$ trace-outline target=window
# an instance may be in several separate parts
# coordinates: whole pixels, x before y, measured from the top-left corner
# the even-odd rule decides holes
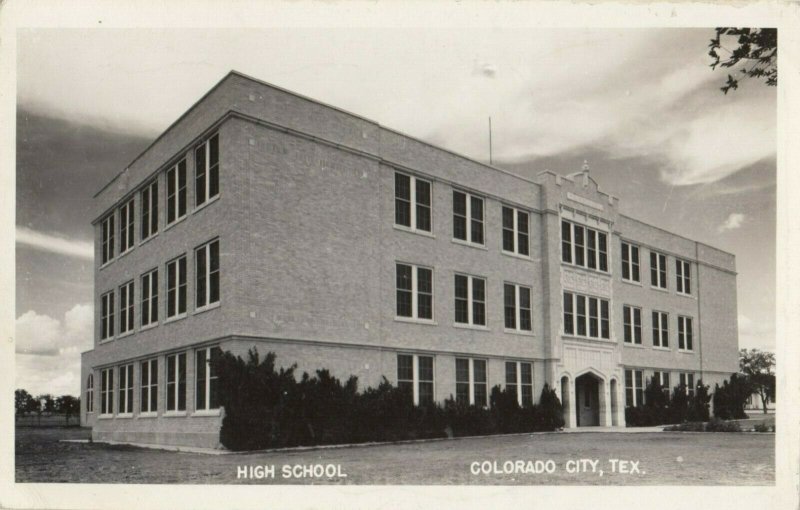
[[[639,247],[622,241],[621,248],[622,270],[622,279],[635,282],[640,282],[640,270]]]
[[[407,391],[412,398],[414,405],[420,405],[433,403],[434,378],[433,365],[433,357],[427,356],[404,354],[398,354],[397,360],[398,368],[398,387]]]
[[[93,374],[90,373],[87,378],[86,389],[86,413],[94,413],[94,391]]]
[[[122,254],[133,248],[134,244],[134,223],[135,219],[134,210],[134,200],[132,197],[126,204],[121,207],[119,211],[120,217],[120,254]]]
[[[186,191],[187,187],[186,178],[186,160],[184,159],[174,166],[168,169],[166,173],[167,199],[166,203],[167,207],[167,225],[171,224],[182,218],[186,215]]]
[[[182,256],[167,263],[167,318],[170,318],[185,314],[186,310],[187,283],[186,268],[186,256]]]
[[[396,309],[397,316],[415,319],[433,320],[433,308],[432,304],[433,290],[432,269],[406,264],[396,263],[396,296],[397,300]]]
[[[564,297],[564,334],[606,339],[610,339],[609,316],[609,304],[608,300],[565,292]]]
[[[692,351],[693,349],[693,342],[692,319],[684,316],[678,316],[678,346],[679,350]]]
[[[623,320],[624,342],[639,345],[641,345],[642,341],[641,309],[624,304],[623,309]]]
[[[196,297],[195,306],[197,310],[219,302],[219,277],[220,273],[219,260],[219,240],[214,240],[200,247],[195,250],[196,270]]]
[[[120,296],[120,324],[119,328],[120,334],[122,334],[133,331],[134,325],[134,282],[132,281],[123,285],[119,288]]]
[[[693,397],[695,392],[694,375],[693,373],[679,373],[679,383],[689,397]]]
[[[484,199],[464,192],[453,190],[453,237],[456,239],[480,245],[484,244]]]
[[[119,414],[133,414],[133,364],[130,364],[119,367],[118,409]]]
[[[140,363],[140,387],[141,391],[140,398],[140,409],[141,413],[156,413],[158,408],[158,363],[157,359],[146,360]]]
[[[456,358],[456,400],[461,403],[485,407],[488,405],[487,394],[487,382],[486,361],[482,360],[461,358]]]
[[[155,179],[141,191],[141,240],[147,239],[158,232],[158,181]]]
[[[691,294],[691,263],[687,261],[676,259],[676,289],[678,293],[685,294]]]
[[[653,346],[657,347],[668,348],[669,344],[668,321],[668,314],[663,312],[653,311],[652,316]]]
[[[432,221],[431,206],[432,202],[430,181],[396,172],[395,177],[395,224],[416,231],[432,232]]]
[[[485,280],[481,278],[467,275],[456,274],[454,282],[455,284],[455,323],[485,326],[486,322],[485,311]]]
[[[659,383],[662,388],[662,391],[668,399],[670,396],[670,376],[669,372],[659,371],[654,372],[653,380]]]
[[[506,283],[504,287],[505,328],[508,329],[522,331],[531,331],[532,327],[531,314],[531,292],[530,288],[518,285]]]
[[[195,207],[199,206],[219,195],[219,146],[218,135],[214,135],[195,149]]]
[[[167,368],[166,395],[166,410],[174,412],[186,411],[186,353],[179,353],[167,356],[166,360]]]
[[[531,363],[521,362],[512,362],[505,363],[506,373],[506,389],[514,394],[517,398],[518,404],[522,407],[528,407],[533,405],[532,368]]]
[[[221,354],[221,349],[218,347],[209,347],[200,349],[195,352],[196,368],[195,378],[196,382],[195,395],[196,399],[195,406],[195,410],[214,410],[220,407],[219,400],[218,377],[216,364]]]
[[[643,379],[643,374],[641,370],[626,369],[625,374],[626,402],[626,407],[636,407],[644,404]]]
[[[115,306],[114,291],[111,291],[101,296],[101,340],[105,340],[114,336],[115,313]]]
[[[651,286],[666,289],[667,285],[666,255],[651,251],[650,254],[651,282]]]
[[[502,245],[503,251],[514,253],[525,256],[529,256],[529,214],[511,207],[503,206],[502,209]]]
[[[113,259],[115,246],[114,247],[115,239],[115,217],[113,213],[103,220],[102,225],[102,265]]]
[[[141,276],[141,322],[142,326],[154,324],[158,322],[158,270],[156,269]]]
[[[604,272],[608,272],[607,233],[562,220],[562,261],[574,265]]]
[[[101,387],[100,391],[101,403],[101,415],[113,415],[113,409],[114,375],[114,369],[111,368],[101,370]]]

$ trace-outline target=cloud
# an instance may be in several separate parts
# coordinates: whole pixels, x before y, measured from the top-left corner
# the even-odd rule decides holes
[[[740,228],[746,219],[746,215],[739,213],[731,213],[728,217],[718,228],[718,232],[722,233],[723,232]]]
[[[90,260],[94,258],[94,248],[92,243],[83,241],[74,240],[40,232],[21,226],[16,226],[16,242],[39,250]]]
[[[78,395],[80,388],[80,353],[91,347],[93,340],[93,307],[89,304],[77,304],[64,314],[63,321],[29,310],[16,319],[16,387],[25,389],[33,394],[51,393],[56,395],[69,394]]]
[[[751,319],[745,315],[741,314],[738,316],[739,336],[739,346],[743,348],[758,348],[764,350],[770,350],[774,352],[775,346],[775,328],[773,320],[756,321]]]

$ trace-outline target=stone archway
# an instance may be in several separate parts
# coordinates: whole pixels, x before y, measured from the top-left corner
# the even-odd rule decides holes
[[[605,420],[600,417],[604,415],[604,387],[603,380],[593,373],[588,372],[575,379],[575,403],[574,407],[576,418],[576,425],[580,427],[589,426],[600,426]]]

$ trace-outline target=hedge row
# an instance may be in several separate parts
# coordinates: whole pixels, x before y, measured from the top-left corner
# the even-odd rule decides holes
[[[261,360],[256,349],[251,349],[247,361],[226,351],[215,361],[220,391],[220,402],[225,410],[220,437],[221,442],[226,448],[237,451],[292,446],[366,442],[552,430],[563,427],[561,404],[554,391],[547,386],[543,389],[539,405],[520,407],[514,394],[501,390],[499,386],[492,388],[489,409],[456,402],[451,397],[442,404],[415,406],[409,393],[391,384],[385,378],[377,387],[358,392],[357,377],[352,376],[343,383],[326,369],[318,370],[314,376],[304,373],[298,382],[295,377],[296,365],[289,368],[276,368],[276,355],[270,352]]]
[[[673,424],[687,422],[703,422],[708,421],[710,396],[708,392],[709,387],[702,384],[702,380],[698,381],[692,396],[686,395],[686,388],[682,386],[674,387],[671,395],[666,393],[663,386],[654,378],[646,388],[644,394],[645,403],[639,406],[626,408],[626,423],[627,427],[642,426],[652,426],[664,424]]]

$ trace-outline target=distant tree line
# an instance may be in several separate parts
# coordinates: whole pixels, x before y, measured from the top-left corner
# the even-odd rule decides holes
[[[58,397],[54,397],[50,394],[44,394],[34,397],[29,392],[24,389],[15,389],[15,413],[16,417],[22,417],[34,415],[41,419],[42,415],[48,416],[59,415],[63,415],[68,424],[71,418],[79,418],[80,412],[80,399],[70,395],[63,395]]]

